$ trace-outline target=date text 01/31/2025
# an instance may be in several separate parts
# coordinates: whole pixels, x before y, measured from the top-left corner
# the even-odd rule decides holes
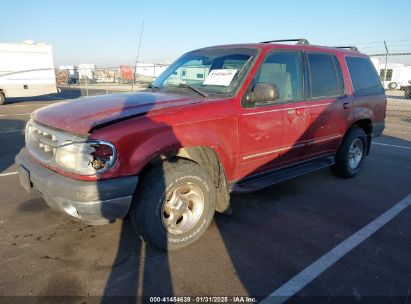
[[[150,297],[150,302],[153,303],[210,303],[253,303],[257,302],[256,298],[245,296],[234,296],[230,297],[224,296],[199,296],[195,297],[185,296],[181,296],[179,297]]]

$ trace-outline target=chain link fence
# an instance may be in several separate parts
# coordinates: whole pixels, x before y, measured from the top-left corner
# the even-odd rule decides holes
[[[384,131],[388,134],[402,133],[411,134],[411,100],[404,97],[405,92],[398,90],[390,90],[386,91],[387,99],[386,125],[386,130]]]
[[[410,97],[411,87],[411,53],[404,52],[396,53],[386,53],[372,54],[370,56],[379,74],[382,83],[386,91],[387,101],[386,124],[385,134],[395,135],[404,134],[411,135],[411,101]]]
[[[165,64],[139,64],[135,66],[126,65],[122,65],[118,67],[109,67],[99,68],[92,64],[81,64],[78,66],[60,66],[56,73],[56,80],[60,90],[64,91],[68,97],[85,96],[91,96],[124,92],[131,92],[140,90],[144,88],[164,71],[169,66]]]

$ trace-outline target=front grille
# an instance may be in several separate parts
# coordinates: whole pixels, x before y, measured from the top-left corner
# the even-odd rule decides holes
[[[56,151],[57,147],[65,143],[74,142],[76,137],[72,135],[41,125],[31,120],[27,125],[26,130],[26,146],[33,156],[42,162],[49,163],[53,161]]]
[[[30,139],[28,143],[29,150],[43,161],[50,161],[53,157],[58,143],[56,135],[52,134],[48,131],[43,130],[38,128],[34,126],[29,126]]]

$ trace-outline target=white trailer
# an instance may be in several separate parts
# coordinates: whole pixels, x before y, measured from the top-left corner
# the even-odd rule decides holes
[[[138,63],[136,67],[136,75],[139,76],[143,76],[155,78],[157,77],[168,68],[169,65],[163,64],[143,63]]]
[[[52,51],[52,46],[44,44],[36,44],[30,40],[19,44],[0,43],[0,105],[4,103],[6,98],[36,96],[49,94],[57,92],[56,82]]]
[[[404,89],[411,84],[411,66],[405,66],[401,68],[401,69],[399,77],[399,87],[400,89]]]
[[[183,83],[190,84],[195,84],[202,83],[205,79],[209,73],[209,69],[204,67],[192,66],[185,66],[177,69],[170,77],[168,81],[168,83],[175,84]]]
[[[376,58],[371,58],[371,59],[379,74],[383,85],[385,89],[402,89],[409,85],[409,81],[411,81],[411,66],[406,66],[401,63],[389,63],[385,66],[385,62],[381,62]]]

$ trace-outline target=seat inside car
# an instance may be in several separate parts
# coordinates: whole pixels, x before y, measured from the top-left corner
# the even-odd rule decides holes
[[[292,99],[292,89],[291,76],[289,72],[285,71],[284,66],[276,63],[264,63],[261,69],[260,75],[259,82],[265,82],[273,84],[277,86],[279,90],[279,99],[283,100]]]

